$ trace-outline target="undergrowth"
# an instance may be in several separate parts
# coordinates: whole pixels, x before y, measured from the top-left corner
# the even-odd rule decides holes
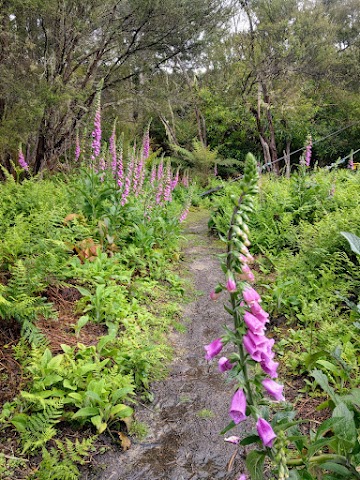
[[[84,171],[67,177],[57,176],[47,179],[28,178],[20,185],[10,177],[1,185],[0,206],[0,320],[16,319],[21,326],[21,340],[10,348],[13,356],[21,367],[22,377],[19,390],[13,400],[4,404],[0,417],[0,439],[6,451],[0,458],[0,476],[5,479],[14,477],[45,480],[68,480],[80,478],[80,465],[88,462],[90,453],[97,450],[95,438],[104,432],[116,442],[117,432],[126,432],[131,426],[133,411],[138,397],[151,401],[150,383],[166,374],[166,366],[171,355],[165,336],[178,313],[177,301],[184,291],[183,285],[174,268],[179,258],[179,217],[183,207],[180,199],[187,198],[180,185],[173,193],[173,201],[156,207],[150,216],[146,214],[147,190],[141,198],[129,197],[127,204],[120,206],[118,193],[112,177],[99,181],[99,174]],[[48,298],[52,287],[70,291],[77,289],[81,298],[72,302],[72,345],[62,343],[53,351],[53,340],[42,324],[56,326],[61,337],[62,314]],[[64,424],[84,437],[74,442],[61,436]],[[105,333],[99,337],[86,328],[93,324],[102,325]],[[82,333],[85,329],[93,344],[81,344]],[[7,454],[6,437],[11,437],[14,443]]]
[[[278,351],[289,374],[307,374],[315,367],[324,371],[332,383],[341,384],[345,390],[359,384],[359,369],[360,345],[355,340],[359,334],[359,323],[355,321],[347,302],[359,303],[360,274],[359,261],[340,232],[345,231],[360,235],[360,218],[358,213],[360,206],[360,174],[354,171],[342,170],[328,171],[320,169],[311,173],[302,169],[290,178],[276,178],[263,175],[260,181],[260,191],[250,224],[252,248],[256,255],[257,265],[256,282],[263,294],[264,308],[271,314],[274,334],[277,328],[283,338],[278,345]],[[236,196],[237,185],[233,182],[212,196],[212,216],[208,226],[221,235],[225,235],[232,209],[231,194]]]

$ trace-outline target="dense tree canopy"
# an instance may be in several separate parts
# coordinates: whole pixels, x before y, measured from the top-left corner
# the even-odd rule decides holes
[[[104,114],[110,123],[119,116],[122,129],[142,127],[152,117],[155,142],[166,149],[171,143],[190,148],[195,137],[202,143],[218,150],[220,157],[242,160],[249,149],[256,152],[278,172],[283,163],[276,160],[285,152],[302,147],[308,134],[318,141],[342,126],[352,125],[342,135],[317,143],[314,150],[319,162],[327,163],[357,147],[356,140],[359,134],[360,86],[360,9],[357,0],[307,0],[190,0],[101,0],[48,0],[2,0],[0,14],[0,154],[2,164],[9,167],[9,159],[14,158],[19,142],[26,146],[27,159],[36,172],[43,168],[56,169],[57,161],[71,150],[76,128],[87,125],[99,82],[103,81]],[[234,29],[232,18],[240,19]]]
[[[1,11],[1,46],[0,65],[2,81],[0,88],[0,110],[2,151],[6,150],[13,140],[22,140],[28,143],[36,172],[44,166],[52,168],[57,157],[65,151],[72,132],[92,104],[99,81],[103,78],[103,90],[110,93],[126,80],[132,79],[136,81],[141,72],[151,72],[172,58],[195,51],[201,42],[201,36],[215,28],[221,20],[219,14],[222,6],[220,0],[129,0],[125,1],[105,0],[93,0],[89,1],[71,0],[27,1],[3,0]]]

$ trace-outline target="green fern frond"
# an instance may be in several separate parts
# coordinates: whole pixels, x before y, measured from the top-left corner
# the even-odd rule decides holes
[[[58,401],[56,402],[47,403],[44,410],[30,415],[23,413],[14,416],[11,422],[20,434],[21,440],[23,447],[23,453],[29,451],[34,451],[44,446],[51,439],[57,434],[55,426],[59,422],[63,412],[63,403]]]
[[[83,465],[83,464],[87,463],[85,459],[89,456],[90,452],[94,451],[94,443],[97,437],[93,435],[92,437],[80,441],[76,438],[75,443],[68,439],[65,439],[65,442],[59,440],[55,440],[57,447],[61,453],[64,460],[66,460]]]
[[[45,448],[43,448],[42,453],[42,461],[36,474],[36,480],[76,480],[80,477],[80,473],[77,467],[72,461],[66,460],[60,461],[60,452],[54,448],[49,451]]]
[[[34,323],[29,320],[25,319],[23,319],[22,324],[22,328],[21,333],[24,339],[26,339],[29,343],[35,347],[45,347],[48,343],[46,338],[41,332],[34,324]]]

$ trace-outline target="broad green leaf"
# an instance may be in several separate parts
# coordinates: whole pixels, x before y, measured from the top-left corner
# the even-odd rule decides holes
[[[64,355],[63,354],[59,354],[54,357],[48,362],[47,367],[49,369],[58,369],[60,366],[63,360]]]
[[[255,443],[259,442],[260,441],[260,437],[257,435],[250,435],[241,440],[240,445],[245,446]]]
[[[334,374],[338,376],[340,375],[339,368],[337,366],[326,360],[317,360],[316,363],[317,364],[322,366]]]
[[[69,346],[65,344],[62,344],[60,345],[65,354],[70,354],[72,352],[72,348]]]
[[[39,392],[36,393],[36,395],[44,399],[46,398],[53,397],[62,397],[66,394],[65,393],[63,390],[57,389],[50,389],[52,390],[47,390]]]
[[[52,358],[52,356],[51,351],[47,348],[46,348],[42,356],[41,361],[41,365],[42,367],[46,367]]]
[[[320,438],[330,430],[332,430],[333,426],[340,421],[338,417],[334,417],[336,418],[331,418],[324,421],[319,427],[316,432],[316,438],[318,439]]]
[[[102,403],[105,401],[95,392],[87,390],[86,392],[86,396],[91,399],[94,400],[95,400],[100,403]]]
[[[82,315],[78,320],[77,325],[78,329],[82,328],[83,327],[89,322],[90,318],[88,315]]]
[[[51,374],[53,375],[47,375],[43,380],[43,385],[47,387],[57,383],[63,380],[63,377],[59,375],[55,374]]]
[[[336,473],[346,478],[352,476],[351,472],[344,466],[334,462],[326,462],[319,465],[321,469]]]
[[[132,387],[125,387],[117,390],[112,394],[111,399],[114,404],[120,399],[124,398],[130,394],[132,394],[134,391],[134,387],[130,386]]]
[[[263,480],[264,478],[263,469],[264,471],[265,452],[261,452],[256,450],[253,450],[247,455],[246,460],[246,467],[249,472],[251,480]]]
[[[88,391],[92,391],[96,393],[101,396],[105,389],[105,380],[103,379],[99,380],[94,380],[90,381],[87,388],[88,388]]]
[[[336,423],[333,428],[334,433],[339,440],[341,440],[342,446],[345,452],[348,452],[354,447],[357,440],[357,433],[355,424],[354,419],[354,413],[348,409],[344,403],[340,403],[334,410],[332,416],[334,418],[339,418],[339,422]]]
[[[68,397],[69,397],[73,399],[74,399],[79,402],[83,402],[84,396],[84,394],[80,394],[76,392],[73,392],[68,395]]]
[[[308,457],[312,457],[317,452],[325,447],[330,447],[332,450],[332,444],[335,444],[335,440],[333,436],[329,438],[322,438],[314,442],[312,442],[308,449]]]
[[[329,382],[327,377],[322,371],[318,370],[313,370],[310,374],[324,391],[326,393],[327,393],[336,405],[339,403],[339,398],[335,393],[334,389],[329,385]]]
[[[326,352],[324,351],[320,351],[313,354],[307,354],[305,357],[304,361],[305,367],[309,370],[314,367],[315,364],[317,360],[318,360],[326,355]]]
[[[102,421],[102,417],[100,415],[96,415],[91,418],[91,421],[95,427],[96,427],[99,434],[103,433],[106,429],[108,424]]]
[[[80,292],[80,294],[86,297],[92,297],[92,293],[87,289],[83,287],[79,286],[74,287]]]
[[[88,363],[80,367],[78,371],[80,376],[83,376],[87,374],[88,372],[92,371],[96,371],[98,367],[94,364],[92,363]]]
[[[77,386],[72,384],[68,379],[65,379],[63,382],[63,384],[64,388],[65,388],[76,391],[78,387]]]
[[[76,418],[91,417],[95,416],[99,414],[99,409],[96,407],[85,407],[80,409],[71,417],[74,419]]]
[[[100,339],[96,347],[98,352],[101,353],[102,349],[110,342],[113,340],[114,340],[114,336],[110,335],[106,335],[106,336],[100,338]]]
[[[123,404],[118,404],[111,408],[110,412],[110,416],[112,417],[123,418],[130,417],[133,413],[133,409],[130,407]]]
[[[352,389],[349,394],[342,397],[341,398],[344,403],[348,403],[350,407],[351,406],[355,405],[360,406],[360,388],[355,388],[357,389]]]
[[[357,254],[360,255],[360,239],[358,236],[353,234],[349,232],[340,232],[348,241],[350,245],[352,251]]]
[[[19,432],[25,432],[28,426],[28,416],[25,414],[17,414],[19,415],[15,415],[11,421],[11,422]]]

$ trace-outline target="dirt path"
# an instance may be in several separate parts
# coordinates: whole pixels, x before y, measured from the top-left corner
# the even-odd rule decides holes
[[[183,248],[184,258],[183,267],[191,276],[195,292],[200,291],[193,302],[184,306],[183,311],[184,324],[187,329],[186,333],[172,333],[171,338],[175,351],[175,357],[171,365],[169,378],[153,385],[154,403],[148,408],[140,407],[135,417],[149,426],[149,434],[146,439],[135,444],[126,452],[110,452],[101,457],[101,462],[108,467],[102,472],[85,478],[100,480],[189,480],[212,479],[237,480],[243,470],[240,455],[236,455],[234,461],[230,461],[236,449],[234,445],[224,442],[219,433],[229,422],[228,411],[233,390],[224,377],[218,370],[215,362],[210,365],[204,360],[204,351],[203,346],[223,333],[221,328],[227,317],[221,302],[213,302],[209,300],[209,292],[219,280],[224,280],[216,254],[221,253],[221,245],[207,236],[207,214],[190,215],[185,232],[187,240]]]

